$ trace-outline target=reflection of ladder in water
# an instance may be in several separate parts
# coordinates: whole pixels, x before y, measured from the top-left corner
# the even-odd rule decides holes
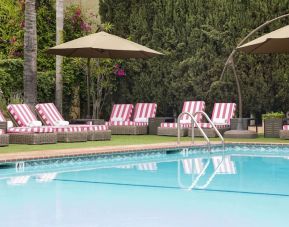
[[[218,156],[209,158],[204,166],[203,164],[202,167],[198,169],[197,173],[197,177],[194,179],[192,176],[192,182],[189,187],[184,186],[184,185],[181,180],[181,161],[185,161],[184,160],[178,161],[178,181],[179,185],[181,188],[190,190],[195,189],[204,189],[208,187],[208,186],[217,174],[236,174],[236,169],[234,163],[230,160],[230,156],[226,156],[222,155],[223,156]],[[211,158],[213,160],[214,170],[212,174],[208,179],[203,185],[197,185],[199,182],[202,176],[204,176],[206,171],[209,166],[211,162]],[[195,158],[194,161],[195,161],[201,158]],[[193,171],[191,171],[193,177]]]
[[[205,165],[203,165],[202,158],[197,158],[193,159],[189,159],[179,160],[178,163],[178,183],[181,188],[186,189],[190,189],[192,185],[196,185],[201,177],[205,174],[206,170],[208,167],[210,163],[210,159],[208,159]],[[184,185],[181,179],[181,167],[182,165],[189,170],[185,171],[187,170],[183,171],[186,172],[188,174],[192,174],[192,183],[187,187]],[[196,176],[194,180],[193,174],[197,174],[197,178]],[[194,161],[195,171],[193,169],[193,163]]]
[[[182,116],[184,115],[188,115],[191,119],[192,137],[192,142],[194,145],[194,126],[196,125],[207,142],[208,150],[209,151],[211,150],[211,146],[210,141],[208,137],[204,131],[200,126],[198,122],[196,121],[195,116],[198,114],[204,115],[206,119],[210,124],[218,136],[221,140],[223,148],[223,154],[225,149],[224,144],[224,139],[223,137],[214,124],[205,112],[201,111],[197,111],[192,115],[191,113],[187,112],[182,112],[178,117],[177,122],[178,138],[177,142],[179,145],[180,141],[180,135],[181,125],[180,121]]]

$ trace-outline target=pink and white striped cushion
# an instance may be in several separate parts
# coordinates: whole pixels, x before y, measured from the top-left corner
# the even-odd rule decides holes
[[[229,126],[230,124],[230,119],[234,117],[236,110],[236,104],[234,103],[215,103],[214,106],[212,115],[212,119],[210,119],[214,122],[217,118],[225,119],[227,122]]]
[[[87,128],[83,128],[75,126],[45,126],[47,127],[51,127],[53,130],[53,132],[58,133],[63,132],[61,133],[68,132],[86,132],[87,130]]]
[[[133,109],[133,105],[131,104],[114,104],[113,107],[110,117],[110,120],[108,121],[112,122],[114,118],[122,118],[124,122],[125,121],[130,121]]]
[[[72,132],[91,131],[96,131],[107,130],[107,126],[103,125],[104,126],[94,125],[90,125],[86,124],[82,125],[70,125],[63,127],[65,126],[56,126],[55,123],[57,121],[64,121],[64,119],[59,112],[56,107],[53,103],[44,103],[36,105],[36,110],[39,114],[46,125],[53,126],[54,126],[55,133],[56,132]]]
[[[48,127],[44,126],[42,127],[16,127],[8,128],[7,131],[9,133],[53,133],[53,129],[52,127]]]
[[[188,112],[192,114],[193,114],[198,111],[204,111],[205,107],[205,102],[203,101],[185,101],[183,105],[182,112]],[[203,115],[199,114],[195,116],[198,123],[199,122],[202,120],[202,116]],[[181,118],[181,120],[190,120],[190,119],[189,115],[183,115]]]
[[[289,130],[289,125],[283,125],[283,130]]]
[[[37,119],[28,106],[29,105],[23,104],[9,104],[7,108],[11,115],[14,119],[18,126],[22,127],[26,127],[33,121],[37,121]]]
[[[192,114],[193,114],[198,111],[204,111],[205,107],[205,102],[203,101],[185,101],[183,105],[182,112],[188,112]],[[177,128],[177,123],[161,123],[160,127],[171,128]],[[191,128],[191,123],[181,123],[181,128]],[[190,121],[191,117],[190,119],[189,115],[183,115],[180,120],[182,121],[183,120]],[[196,117],[197,122],[200,122],[202,118],[202,115],[198,114]]]
[[[211,119],[213,123],[216,119],[225,119],[227,123],[225,124],[216,124],[214,125],[218,128],[225,128],[230,126],[230,119],[234,117],[236,110],[236,104],[234,103],[215,103],[214,106],[212,114],[212,118]],[[208,123],[199,123],[200,127],[205,128],[212,128],[212,126]]]
[[[138,118],[143,118],[147,119],[150,118],[154,118],[156,116],[157,104],[155,103],[137,103],[135,109],[133,120],[134,121]]]
[[[125,121],[121,122],[117,121],[118,122],[111,121],[113,122],[109,122],[109,125],[112,126],[135,126],[136,125],[135,122],[131,121]]]
[[[108,130],[108,126],[106,125],[76,125],[76,127],[80,127],[82,129],[86,129],[88,131],[103,131]],[[70,127],[72,126],[74,125],[70,125]]]
[[[45,125],[51,126],[55,126],[55,121],[64,121],[63,117],[61,115],[54,104],[52,103],[44,103],[40,104],[37,104],[36,106],[36,110],[40,116],[43,121],[44,121]]]

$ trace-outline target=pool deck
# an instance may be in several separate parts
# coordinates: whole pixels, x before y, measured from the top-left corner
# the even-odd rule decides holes
[[[114,153],[138,151],[142,151],[158,149],[176,148],[183,147],[202,146],[206,144],[205,142],[196,142],[193,146],[191,141],[183,142],[179,145],[175,142],[160,143],[154,144],[126,145],[120,146],[107,146],[87,148],[65,149],[50,150],[32,151],[26,152],[10,153],[0,154],[0,163],[11,162],[30,160],[41,159],[56,158],[76,156],[91,155],[101,154],[108,153]],[[212,142],[212,144],[220,144],[220,142]]]
[[[32,151],[24,152],[8,153],[0,154],[0,164],[2,163],[22,161],[42,159],[57,158],[69,157],[78,156],[92,155],[112,153],[138,152],[150,150],[167,149],[181,148],[192,147],[196,147],[205,146],[207,142],[201,141],[196,141],[193,145],[191,141],[189,141],[179,143],[178,145],[176,142],[171,142],[151,144],[146,144],[114,146],[105,146],[86,148],[79,148],[47,150]],[[270,145],[284,145],[288,146],[288,143],[271,143],[261,142],[263,143],[257,142],[226,142],[226,144],[244,144],[265,145],[263,144]],[[213,145],[220,144],[220,142],[211,142]]]

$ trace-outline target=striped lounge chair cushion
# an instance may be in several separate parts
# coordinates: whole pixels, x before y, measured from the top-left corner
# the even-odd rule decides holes
[[[116,104],[114,105],[111,113],[109,122],[106,122],[106,125],[116,126],[117,125],[128,125],[131,123],[123,123],[126,122],[130,122],[131,117],[133,109],[133,105],[131,104]]]
[[[289,130],[289,125],[283,125],[283,130]]]
[[[203,101],[185,101],[183,105],[182,112],[188,112],[192,114],[193,114],[198,111],[204,111],[205,107],[205,102]],[[180,118],[181,124],[181,128],[190,128],[191,126],[191,118],[188,116],[190,115],[184,115]],[[160,127],[171,128],[177,128],[177,123],[161,123]],[[197,122],[200,122],[202,119],[202,115],[198,114],[196,117]]]
[[[40,116],[43,121],[45,125],[51,126],[55,126],[55,122],[58,121],[64,121],[64,119],[59,112],[56,107],[53,103],[41,103],[43,104],[38,104],[35,106],[36,110]]]
[[[7,108],[9,112],[19,127],[27,127],[33,121],[37,121],[37,119],[28,106],[29,105],[23,104],[11,104],[7,106]]]
[[[53,133],[54,131],[52,127],[48,127],[44,126],[42,127],[16,127],[8,128],[7,131],[9,133]]]
[[[215,103],[214,106],[211,119],[217,128],[223,128],[230,127],[230,119],[234,117],[236,110],[236,104],[234,103]],[[212,126],[208,123],[200,123],[200,126],[203,128],[212,128]],[[220,119],[224,122],[226,123],[220,123]]]
[[[133,120],[136,124],[137,125],[148,125],[148,120],[149,118],[153,118],[156,116],[157,104],[155,103],[137,103],[135,109]]]
[[[58,121],[64,121],[64,119],[59,112],[56,107],[53,103],[43,103],[41,104],[37,104],[36,106],[36,110],[45,124],[49,126],[53,126],[55,132],[70,132],[91,131],[99,131],[108,130],[107,126],[103,125],[85,125],[87,124],[81,125],[75,125],[61,126],[57,126],[55,122]]]

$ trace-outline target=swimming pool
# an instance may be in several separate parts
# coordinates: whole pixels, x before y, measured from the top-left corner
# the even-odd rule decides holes
[[[227,145],[224,157],[221,147],[214,147],[210,156],[205,148],[189,148],[177,150],[158,150],[147,152],[76,157],[72,158],[28,161],[24,163],[10,163],[0,165],[0,212],[1,226],[59,226],[63,227],[78,226],[118,226],[122,227],[139,226],[161,227],[168,226],[287,226],[289,219],[287,212],[289,205],[289,146]]]

